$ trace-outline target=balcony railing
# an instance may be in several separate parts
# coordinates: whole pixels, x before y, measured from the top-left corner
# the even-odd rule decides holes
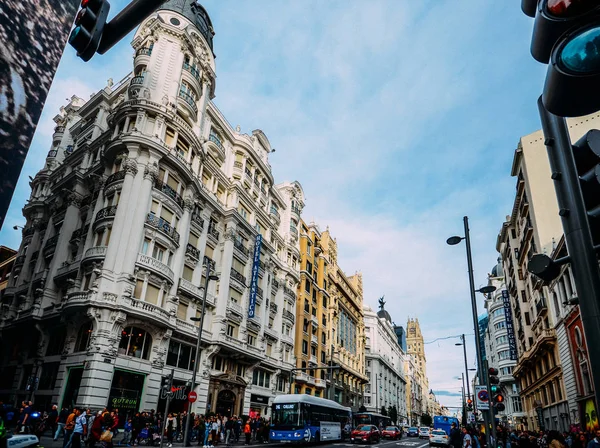
[[[284,288],[284,293],[295,300],[296,299],[296,295],[294,291],[286,286],[284,284],[283,290]]]
[[[279,287],[279,283],[274,277],[272,281],[272,286],[273,288],[278,289]]]
[[[152,47],[143,47],[145,48],[141,48],[136,52],[136,56],[143,55],[145,55],[150,56],[152,53]]]
[[[26,257],[26,255],[21,255],[17,257],[16,258],[14,264],[16,266],[24,264]]]
[[[242,242],[236,239],[234,239],[234,247],[244,255],[247,256],[249,255],[249,251],[244,245]]]
[[[184,201],[180,194],[177,193],[173,188],[159,180],[155,180],[154,185],[155,188],[164,193],[172,199],[183,209],[184,205]]]
[[[150,256],[140,253],[138,256],[138,263],[146,267],[148,267],[164,275],[173,280],[174,275],[172,270],[167,265],[156,259]]]
[[[89,226],[85,226],[75,230],[72,235],[70,241],[73,242],[79,241],[80,239],[86,235],[88,230]]]
[[[260,298],[264,297],[263,289],[261,287],[257,286],[256,288],[257,292],[257,296],[262,297]]]
[[[227,309],[237,314],[242,315],[243,315],[243,310],[241,306],[241,305],[230,300],[227,304]]]
[[[203,266],[205,266],[208,264],[210,264],[212,266],[211,269],[214,270],[215,264],[214,260],[213,260],[209,257],[205,255],[203,258]]]
[[[231,273],[231,277],[245,286],[246,284],[246,280],[245,276],[233,268],[231,268],[230,273]]]
[[[293,338],[287,335],[282,334],[281,336],[280,334],[280,339],[281,341],[286,343],[293,346],[294,342]]]
[[[275,207],[271,207],[270,210],[270,214],[274,215],[275,217],[280,218],[280,216],[279,212]]]
[[[545,310],[547,310],[547,306],[546,302],[545,297],[542,296],[535,304],[537,314],[539,314],[543,312]]]
[[[124,179],[125,177],[126,172],[124,170],[114,173],[107,178],[105,184],[106,186]]]
[[[234,161],[234,168],[237,169],[241,170],[243,166],[242,162],[238,161]]]
[[[184,90],[180,89],[178,93],[178,96],[184,100],[192,109],[195,113],[199,112],[198,111],[198,107],[197,109],[196,101],[193,96],[192,96]]]
[[[58,234],[52,237],[47,240],[44,246],[44,250],[45,250],[51,247],[55,247],[59,238],[60,234]]]
[[[199,214],[195,213],[193,214],[192,215],[192,221],[198,225],[202,230],[204,226],[204,221],[200,216]]]
[[[199,81],[201,81],[200,73],[198,69],[194,66],[186,62],[184,62],[183,67],[183,69],[189,72]]]
[[[106,218],[113,217],[116,215],[117,207],[116,205],[112,205],[114,206],[109,206],[99,210],[96,216],[96,221]]]
[[[85,260],[93,258],[102,258],[106,255],[107,247],[105,246],[96,246],[88,249],[86,251],[83,258]]]
[[[296,215],[300,216],[300,209],[297,207],[292,207],[292,213],[296,214]]]
[[[220,235],[219,232],[214,225],[210,224],[208,230],[208,235],[212,237],[216,240],[218,241]]]
[[[223,146],[223,145],[219,137],[215,134],[211,132],[209,136],[209,141],[213,142],[216,146],[222,150],[224,149]]]
[[[130,84],[133,85],[142,85],[145,77],[144,74],[139,74],[141,75],[134,76],[131,80]]]
[[[193,245],[188,243],[186,249],[186,255],[190,255],[193,258],[197,260],[199,260],[200,253],[198,249],[193,246]]]
[[[162,218],[157,216],[152,213],[147,214],[146,222],[147,224],[163,232],[169,236],[173,240],[177,243],[179,243],[180,235],[167,221]]]
[[[293,323],[295,322],[295,317],[293,313],[288,310],[284,309],[282,312],[282,316],[283,318],[288,320]]]
[[[270,302],[269,306],[270,312],[275,313],[277,313],[278,309],[278,305],[276,303]]]
[[[252,178],[252,174],[251,170],[247,167],[245,167],[245,175],[250,178]]]
[[[298,230],[296,226],[290,225],[290,230],[291,234],[296,235],[298,234]]]

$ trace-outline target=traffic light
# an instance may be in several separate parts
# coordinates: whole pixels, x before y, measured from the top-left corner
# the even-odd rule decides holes
[[[164,377],[162,377],[161,388],[162,390],[164,395],[166,396],[172,392],[173,376],[173,372],[170,373],[170,374]]]
[[[572,150],[578,177],[594,245],[600,245],[600,130],[593,129],[589,131],[572,146]],[[555,260],[544,254],[535,254],[528,263],[528,271],[547,282],[554,280],[561,272],[560,265],[570,260],[568,258]]]
[[[110,3],[106,0],[81,0],[81,8],[76,17],[75,22],[75,26],[69,38],[69,42],[77,51],[78,56],[85,61],[90,60],[97,50],[100,43],[110,8]]]
[[[522,0],[522,10],[530,16],[535,4],[536,10],[534,28],[531,45],[532,56],[538,61],[549,64],[542,100],[547,110],[556,115],[565,117],[586,115],[600,109],[600,92],[597,88],[600,78],[600,3],[596,0]]]
[[[488,373],[489,380],[489,384],[493,387],[493,385],[495,385],[499,384],[498,371],[496,368],[489,368]]]
[[[471,398],[467,399],[467,409],[468,411],[472,411],[473,409],[473,403],[471,399],[469,399]]]
[[[504,399],[504,395],[500,392],[499,392],[494,395],[493,396],[493,406],[496,411],[503,411],[505,408]]]

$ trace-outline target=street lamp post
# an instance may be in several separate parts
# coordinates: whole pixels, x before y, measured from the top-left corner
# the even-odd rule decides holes
[[[206,272],[203,295],[201,313],[200,317],[192,317],[191,320],[199,323],[198,338],[197,338],[195,362],[194,363],[191,381],[191,387],[190,391],[194,391],[196,384],[196,377],[200,362],[201,346],[201,340],[203,332],[203,325],[205,314],[209,281],[218,279],[217,275],[211,275],[212,265],[211,260],[206,260]],[[185,424],[184,439],[183,446],[189,446],[189,437],[191,417],[191,412],[188,412],[186,418]]]
[[[468,271],[472,311],[475,339],[475,344],[477,359],[478,374],[480,381],[486,378],[487,372],[485,372],[480,344],[480,334],[478,320],[476,297],[476,292],[487,293],[493,292],[496,288],[493,286],[487,286],[477,290],[475,288],[470,238],[468,217],[464,215],[463,220],[465,237],[453,236],[447,239],[447,244],[452,245],[458,245],[463,239],[465,240]],[[492,431],[495,431],[494,424],[493,410],[490,405],[490,411],[488,412],[486,426],[486,437],[488,447],[491,447],[491,435],[489,429],[489,424],[492,424]]]
[[[456,343],[455,345],[459,346],[461,345],[463,346],[464,362],[465,366],[466,388],[466,398],[469,399],[471,395],[470,394],[469,376],[468,373],[469,369],[468,368],[467,356],[466,347],[465,335],[463,334],[460,336],[462,343]]]

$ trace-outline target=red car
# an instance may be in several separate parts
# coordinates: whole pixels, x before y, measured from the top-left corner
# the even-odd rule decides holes
[[[382,437],[397,440],[402,438],[402,431],[396,426],[388,426],[383,429],[382,433]]]
[[[351,433],[351,443],[360,442],[377,443],[380,441],[381,437],[380,433],[377,427],[373,425],[363,424],[354,429]]]

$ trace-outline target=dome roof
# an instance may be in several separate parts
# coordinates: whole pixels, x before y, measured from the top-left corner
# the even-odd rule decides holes
[[[391,323],[392,321],[391,317],[387,310],[383,309],[382,309],[377,312],[377,316],[380,318],[383,318],[387,320]]]
[[[492,268],[491,272],[491,276],[494,277],[502,277],[504,276],[502,262],[501,264],[501,260],[500,256],[497,260],[497,264]]]
[[[158,10],[168,10],[176,12],[182,15],[195,25],[200,32],[205,38],[212,52],[213,49],[213,40],[214,32],[211,20],[205,9],[195,0],[168,0],[159,7]]]

